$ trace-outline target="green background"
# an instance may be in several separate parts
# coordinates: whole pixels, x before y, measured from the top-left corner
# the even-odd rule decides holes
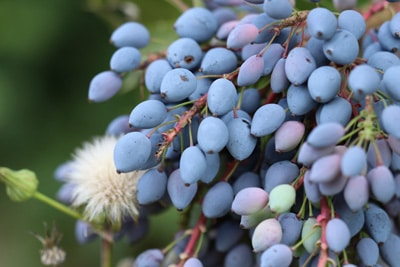
[[[94,75],[108,68],[109,59],[115,49],[108,42],[112,30],[125,19],[121,11],[113,8],[120,1],[85,0],[0,0],[0,165],[15,169],[27,168],[36,172],[40,181],[40,191],[54,198],[60,184],[53,179],[53,172],[58,165],[69,159],[74,149],[94,136],[103,134],[109,122],[115,117],[122,114],[128,114],[140,99],[138,90],[118,95],[110,101],[103,103],[89,104],[87,100],[88,85]],[[28,232],[44,234],[43,222],[51,225],[54,221],[64,236],[61,245],[67,252],[67,261],[61,266],[99,266],[99,243],[95,242],[87,245],[78,245],[74,237],[74,220],[63,214],[35,200],[19,203],[12,202],[6,197],[3,184],[0,188],[0,267],[42,266],[38,255],[42,245]],[[176,36],[171,25],[180,12],[163,0],[139,0],[135,2],[141,11],[138,20],[144,23],[150,29],[153,39],[150,50],[167,46]],[[115,262],[124,256],[135,255],[143,246],[162,247],[171,239],[177,226],[177,218],[165,213],[154,217],[147,239],[130,247],[124,240],[118,243],[114,250]]]
[[[0,165],[15,169],[27,168],[35,171],[40,181],[39,190],[47,195],[54,197],[60,184],[53,179],[53,172],[59,164],[69,159],[74,149],[94,136],[103,134],[109,122],[116,116],[129,113],[140,98],[137,90],[119,95],[104,103],[88,103],[87,98],[89,82],[94,75],[109,68],[109,60],[115,48],[108,43],[112,30],[124,20],[121,11],[111,8],[109,4],[117,1],[39,0],[1,0],[0,5]],[[42,246],[29,232],[44,234],[44,221],[51,225],[54,221],[64,235],[61,245],[67,252],[67,261],[61,266],[99,266],[99,241],[86,245],[78,245],[74,236],[74,220],[63,214],[35,200],[19,203],[11,202],[5,194],[5,187],[0,183],[0,267],[41,266],[39,252]],[[141,10],[139,20],[151,29],[154,39],[164,39],[156,33],[170,32],[169,38],[175,38],[172,27],[172,19],[179,15],[178,11],[169,4],[161,1],[135,1]],[[160,238],[161,233],[153,226],[165,220],[165,214],[160,214],[152,225],[152,235],[138,245],[128,246],[124,239],[114,248],[115,260],[135,253],[141,246],[153,241],[155,246],[165,246],[167,241]],[[168,231],[168,225],[164,224],[165,238],[171,239],[173,231]],[[156,46],[161,46],[157,40]]]

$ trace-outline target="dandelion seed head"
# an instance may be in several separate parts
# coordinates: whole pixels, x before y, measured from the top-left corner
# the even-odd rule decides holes
[[[88,221],[96,222],[104,220],[112,224],[120,224],[123,218],[128,217],[137,218],[138,214],[138,206],[136,198],[136,190],[137,182],[145,171],[135,171],[127,173],[117,173],[113,159],[113,151],[118,138],[111,135],[94,138],[92,142],[87,142],[80,148],[75,151],[71,165],[71,170],[68,175],[68,182],[75,185],[74,191],[72,197],[72,206],[79,207],[84,207],[84,215]]]

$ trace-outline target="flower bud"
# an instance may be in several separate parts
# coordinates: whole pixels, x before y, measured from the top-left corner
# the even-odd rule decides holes
[[[38,185],[38,180],[35,173],[27,169],[23,169],[15,171],[5,167],[0,167],[0,180],[6,184],[6,192],[10,199],[17,202],[24,201],[32,197],[36,193]]]

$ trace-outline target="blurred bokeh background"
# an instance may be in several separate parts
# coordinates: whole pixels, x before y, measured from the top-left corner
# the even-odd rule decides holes
[[[92,77],[99,72],[108,69],[109,59],[115,49],[108,42],[112,30],[124,21],[134,19],[142,22],[153,32],[171,32],[170,38],[174,39],[172,24],[179,11],[163,0],[151,1],[135,1],[136,6],[122,3],[124,1],[82,0],[0,0],[0,165],[15,169],[27,168],[35,171],[40,181],[39,190],[49,196],[54,197],[60,184],[53,179],[53,172],[58,165],[69,159],[74,149],[94,136],[103,134],[109,122],[116,116],[129,113],[139,98],[138,90],[119,95],[104,103],[88,104],[87,97],[88,85]],[[99,266],[99,243],[95,242],[87,245],[78,245],[74,237],[74,220],[63,214],[35,200],[18,203],[12,202],[6,197],[4,184],[0,184],[0,267],[41,267],[39,252],[42,246],[29,232],[44,234],[44,221],[51,225],[54,221],[64,235],[61,245],[67,252],[67,261],[61,266]],[[164,246],[160,231],[153,227],[156,231],[140,244],[131,247],[123,240],[117,244],[114,250],[116,262],[120,257],[133,255],[140,245],[154,241],[155,245]],[[165,214],[155,216],[154,225],[165,220]],[[164,223],[165,236],[169,239],[173,236],[172,231],[168,233]],[[164,45],[156,40],[153,45]],[[163,39],[153,35],[154,39]]]

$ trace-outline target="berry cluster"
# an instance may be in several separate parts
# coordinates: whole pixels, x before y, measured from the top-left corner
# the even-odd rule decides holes
[[[400,58],[400,20],[399,5],[375,0],[368,11],[356,12],[356,1],[333,1],[337,14],[317,3],[312,10],[295,10],[293,0],[207,0],[200,6],[187,8],[175,21],[174,28],[179,37],[166,50],[143,59],[140,50],[152,41],[148,30],[138,22],[125,22],[111,34],[111,43],[118,48],[110,59],[110,69],[95,76],[89,86],[89,101],[104,102],[118,93],[127,72],[142,72],[148,98],[132,108],[131,113],[118,117],[109,124],[106,134],[118,137],[113,150],[114,170],[121,174],[140,172],[136,187],[136,200],[140,207],[140,215],[133,219],[124,217],[118,236],[128,232],[133,243],[147,231],[148,216],[172,206],[188,218],[172,244],[165,249],[151,248],[137,256],[133,266],[182,266],[186,267],[215,266],[243,267],[262,266],[379,266],[385,263],[391,266],[400,266],[400,123]],[[394,11],[392,16],[375,28],[368,28],[366,22],[372,15],[387,9]],[[58,195],[69,204],[80,195],[66,178],[66,188]],[[86,224],[80,222],[77,226],[79,240],[86,243],[92,235],[81,236],[89,231]],[[67,176],[71,169],[65,168],[64,172],[59,170],[58,176]]]

